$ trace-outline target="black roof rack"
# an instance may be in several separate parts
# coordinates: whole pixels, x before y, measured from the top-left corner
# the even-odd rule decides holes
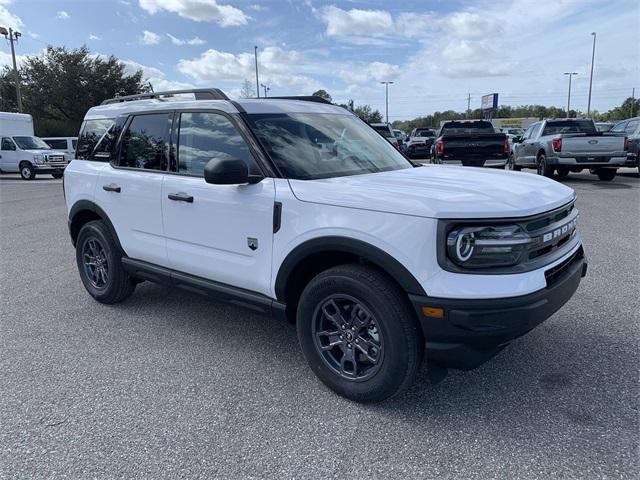
[[[297,100],[302,101],[316,102],[317,103],[332,104],[331,102],[321,97],[317,96],[275,96],[263,98],[268,100],[271,99]]]
[[[104,105],[132,101],[150,99],[159,99],[162,97],[173,96],[177,94],[194,94],[196,100],[229,100],[225,93],[216,88],[210,88],[208,89],[195,89],[177,90],[157,92],[151,92],[125,96],[117,97],[105,100],[100,105]]]

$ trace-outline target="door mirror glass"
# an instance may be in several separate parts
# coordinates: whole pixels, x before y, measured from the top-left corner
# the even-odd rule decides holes
[[[516,143],[521,143],[523,141],[523,137],[521,136],[517,136],[513,138],[513,142]]]
[[[238,158],[213,158],[204,166],[204,177],[206,182],[211,184],[226,185],[233,185],[251,183],[256,183],[262,179],[262,177],[254,176],[249,175],[248,167],[245,161]]]

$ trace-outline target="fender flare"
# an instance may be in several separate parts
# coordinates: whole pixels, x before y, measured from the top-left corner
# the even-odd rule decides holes
[[[75,246],[75,240],[72,228],[73,221],[76,216],[83,211],[90,211],[96,214],[106,225],[113,237],[118,248],[124,253],[115,229],[107,214],[95,203],[89,200],[78,200],[70,209],[68,220],[69,230],[74,246]]]
[[[418,295],[427,295],[420,284],[409,270],[396,259],[381,249],[363,241],[346,237],[334,236],[327,236],[312,239],[302,243],[289,252],[280,266],[276,277],[275,288],[276,299],[284,300],[288,279],[298,264],[310,255],[325,252],[340,252],[352,254],[363,258],[382,269],[394,278],[407,293]]]

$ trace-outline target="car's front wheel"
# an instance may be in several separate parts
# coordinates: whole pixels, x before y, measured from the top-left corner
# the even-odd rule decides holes
[[[405,391],[412,383],[421,363],[424,351],[424,340],[414,313],[404,292],[385,274],[372,267],[356,264],[348,264],[332,268],[321,273],[311,280],[303,292],[297,309],[297,331],[302,350],[312,370],[326,385],[340,395],[358,402],[378,402]]]
[[[507,165],[507,169],[514,171],[521,171],[521,167],[517,165],[515,159],[515,154],[511,153],[508,160]]]
[[[109,229],[103,221],[90,221],[81,228],[76,243],[76,259],[81,280],[89,294],[101,303],[110,304],[119,302],[127,298],[133,293],[136,283],[123,268],[121,262],[122,254]]]
[[[36,177],[36,173],[34,167],[28,162],[24,162],[20,164],[20,174],[22,179],[25,180],[32,180]]]

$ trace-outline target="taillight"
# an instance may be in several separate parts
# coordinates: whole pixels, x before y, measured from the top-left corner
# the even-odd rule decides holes
[[[444,142],[442,139],[438,139],[436,143],[436,151],[437,155],[442,156],[444,155]]]
[[[560,138],[555,138],[553,139],[552,140],[552,147],[555,153],[556,152],[561,152],[562,146],[562,139]]]
[[[504,153],[507,157],[510,153],[510,149],[509,142],[507,138],[505,138],[504,143]]]
[[[629,147],[629,141],[628,137],[625,136],[624,141],[624,150],[627,151],[628,151]]]

